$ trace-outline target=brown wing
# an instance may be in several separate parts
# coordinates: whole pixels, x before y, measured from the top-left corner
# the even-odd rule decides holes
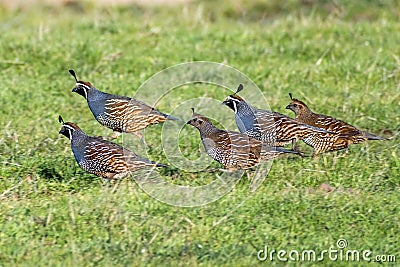
[[[315,126],[326,129],[333,132],[340,134],[339,142],[341,139],[347,139],[347,144],[356,144],[364,142],[368,140],[364,132],[353,126],[345,122],[332,117],[320,114],[317,114],[318,117],[315,121]],[[342,144],[346,141],[343,140]]]
[[[141,168],[154,165],[151,161],[142,158],[131,151],[124,148],[116,144],[97,138],[92,138],[91,141],[87,144],[84,157],[85,157],[82,168],[99,176],[106,178],[114,178],[115,175],[120,174],[124,174],[130,171],[134,171]]]
[[[127,172],[129,168],[128,164],[125,162],[123,150],[118,146],[111,144],[106,143],[101,140],[92,139],[87,145],[85,151],[85,156],[84,154],[85,161],[82,161],[80,164],[82,168],[99,176],[107,178],[116,174],[119,173]]]
[[[262,133],[262,134],[267,136],[267,143],[270,145],[283,146],[292,142],[292,140],[301,140],[310,135],[311,134],[322,133],[326,133],[325,130],[310,126],[299,122],[285,115],[281,114],[277,112],[272,112],[264,110],[256,110],[257,125]],[[276,143],[268,142],[268,140],[274,141],[274,138]]]
[[[167,115],[162,113],[142,102],[133,99],[125,98],[117,98],[115,99],[111,99],[106,101],[105,106],[105,112],[110,117],[107,119],[111,120],[120,121],[121,130],[125,132],[133,132],[141,130],[152,124],[157,124],[168,120]]]
[[[225,168],[244,169],[251,168],[259,162],[262,145],[262,142],[255,139],[251,138],[244,134],[233,132],[220,131],[211,135],[210,138],[214,143],[215,148],[211,148],[210,155],[211,156],[222,164],[223,164]]]
[[[355,127],[345,122],[332,117],[320,114],[317,114],[317,118],[313,126],[328,130],[333,132],[340,133],[345,136],[349,136],[362,135],[361,131]]]

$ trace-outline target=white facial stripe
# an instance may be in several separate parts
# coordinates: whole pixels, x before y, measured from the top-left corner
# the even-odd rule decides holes
[[[71,126],[67,124],[63,124],[63,127],[68,128],[66,129],[74,131],[75,129]]]
[[[79,87],[83,87],[83,88],[85,95],[86,100],[88,96],[88,93],[87,93],[90,88],[90,87],[83,83],[76,83],[76,86]]]
[[[63,124],[63,126],[68,132],[68,136],[71,141],[72,139],[72,135],[75,130],[74,128],[69,125],[65,124]]]
[[[235,115],[237,112],[237,100],[233,98],[228,99],[231,101],[233,105]]]
[[[69,135],[69,139],[72,140],[72,136],[73,130],[72,129],[68,129]]]
[[[234,109],[234,112],[236,115],[237,111],[237,106],[236,101],[232,101]]]

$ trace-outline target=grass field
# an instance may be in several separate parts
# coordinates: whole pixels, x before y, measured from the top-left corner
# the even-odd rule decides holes
[[[0,125],[0,266],[221,266],[288,265],[361,266],[366,262],[332,261],[327,258],[322,262],[283,262],[278,260],[259,262],[256,254],[267,245],[270,250],[321,250],[337,249],[336,241],[346,238],[349,250],[371,250],[371,260],[377,255],[393,255],[400,263],[400,163],[399,159],[400,99],[400,4],[396,1],[288,1],[250,1],[240,0],[232,3],[207,1],[165,6],[146,6],[134,5],[109,7],[70,1],[63,5],[24,6],[18,9],[0,8],[1,35],[0,40]],[[134,95],[138,87],[154,74],[170,66],[189,61],[221,62],[237,69],[250,77],[261,90],[273,110],[293,116],[285,107],[289,102],[288,93],[305,100],[314,111],[335,116],[370,132],[383,136],[389,140],[352,146],[348,152],[327,153],[317,159],[285,157],[275,159],[266,181],[254,192],[249,192],[249,182],[244,176],[229,194],[205,206],[185,208],[165,204],[147,195],[131,178],[115,182],[106,182],[81,170],[74,160],[68,140],[59,134],[58,115],[77,123],[90,135],[111,135],[111,130],[103,128],[94,120],[83,98],[70,92],[75,83],[67,69],[74,69],[82,80],[88,80],[100,89],[123,95]],[[174,102],[208,96],[222,101],[229,92],[214,94],[212,88],[197,84],[173,98]],[[215,178],[214,173],[204,172],[196,174],[175,170],[177,184],[207,183]],[[199,134],[193,129],[186,129],[188,156],[198,152]],[[152,126],[149,131],[154,156],[165,161],[155,138],[162,126]],[[234,116],[226,107],[221,105],[221,112]],[[168,103],[160,103],[160,108],[168,109]],[[383,265],[376,262],[367,266]]]

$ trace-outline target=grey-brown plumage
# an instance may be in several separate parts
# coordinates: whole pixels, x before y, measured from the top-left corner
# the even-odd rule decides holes
[[[71,148],[78,164],[83,170],[101,177],[109,179],[115,179],[123,177],[137,170],[148,167],[161,167],[166,165],[157,163],[141,157],[129,150],[125,149],[119,145],[99,138],[86,135],[76,124],[69,122],[64,122],[60,115],[59,120],[62,125],[61,129],[59,133],[67,137],[71,142]]]
[[[177,120],[176,118],[160,112],[154,108],[138,100],[128,97],[105,93],[95,88],[91,83],[77,80],[74,70],[69,70],[70,74],[75,78],[76,86],[71,90],[81,95],[86,99],[91,111],[98,122],[114,131],[113,138],[115,138],[123,132],[128,133],[134,133],[141,137],[140,131],[151,125],[161,123],[167,120]]]
[[[227,170],[247,169],[252,167],[263,161],[271,159],[285,153],[293,153],[297,154],[297,152],[280,148],[272,147],[258,140],[241,133],[226,131],[219,129],[212,124],[208,118],[202,115],[194,113],[193,109],[193,117],[186,123],[195,127],[199,130],[201,139],[207,154],[215,160],[222,164]]]
[[[364,142],[368,140],[386,140],[383,138],[361,130],[343,121],[330,116],[315,113],[311,111],[305,103],[297,99],[292,98],[292,94],[289,94],[291,98],[291,103],[285,108],[292,110],[295,114],[295,119],[300,122],[309,125],[324,129],[328,131],[333,132],[339,135],[337,139],[332,141],[332,143],[326,145],[323,149],[325,151],[339,150],[347,147],[352,144],[356,144]]]
[[[229,95],[223,103],[233,110],[235,113],[235,118],[237,126],[240,132],[266,143],[271,146],[276,146],[280,147],[291,143],[294,150],[296,141],[301,140],[314,148],[314,155],[320,153],[320,145],[326,143],[330,143],[332,139],[337,138],[337,135],[333,133],[323,129],[301,123],[285,115],[268,110],[263,110],[250,106],[244,99],[236,94],[244,88],[240,84],[235,94]]]

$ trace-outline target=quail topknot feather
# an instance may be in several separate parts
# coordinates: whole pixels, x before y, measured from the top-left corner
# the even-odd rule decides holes
[[[363,131],[343,121],[327,115],[319,114],[312,112],[306,104],[298,99],[292,98],[292,94],[290,92],[291,103],[285,108],[292,110],[295,114],[295,119],[300,122],[309,125],[317,127],[336,133],[340,135],[336,143],[331,144],[331,147],[327,150],[337,150],[345,148],[352,144],[356,144],[364,142],[368,140],[385,140],[385,138],[380,137],[376,135]]]
[[[271,146],[281,147],[291,143],[294,150],[295,148],[295,142],[301,140],[314,148],[314,155],[320,153],[320,144],[329,143],[333,139],[337,138],[337,135],[329,131],[316,127],[307,125],[299,122],[285,115],[275,112],[267,110],[263,110],[250,106],[244,99],[237,95],[243,88],[241,83],[234,94],[228,96],[223,103],[233,110],[235,114],[235,118],[237,126],[240,132],[266,143]]]
[[[167,165],[160,164],[141,157],[129,150],[125,149],[119,145],[99,138],[86,135],[77,125],[71,122],[64,122],[61,116],[59,116],[59,122],[63,124],[59,133],[70,139],[71,143],[71,148],[78,164],[83,170],[101,177],[109,179],[117,179],[125,176],[137,170],[148,167],[164,167]]]
[[[129,97],[110,94],[101,91],[95,88],[91,83],[77,80],[74,70],[69,70],[70,74],[75,78],[76,85],[71,91],[81,95],[85,98],[91,111],[98,122],[114,131],[113,138],[118,137],[122,132],[129,133],[134,133],[140,137],[143,137],[139,131],[144,129],[149,125],[161,123],[167,120],[177,120],[177,119],[169,115],[160,112],[154,108],[140,101]]]
[[[271,159],[285,153],[293,153],[298,154],[298,152],[281,148],[272,147],[258,140],[241,133],[222,130],[214,126],[208,118],[202,115],[195,113],[193,108],[193,117],[186,123],[193,126],[199,130],[201,139],[207,154],[215,160],[222,164],[224,168],[232,171],[239,169],[248,169],[263,161]]]

